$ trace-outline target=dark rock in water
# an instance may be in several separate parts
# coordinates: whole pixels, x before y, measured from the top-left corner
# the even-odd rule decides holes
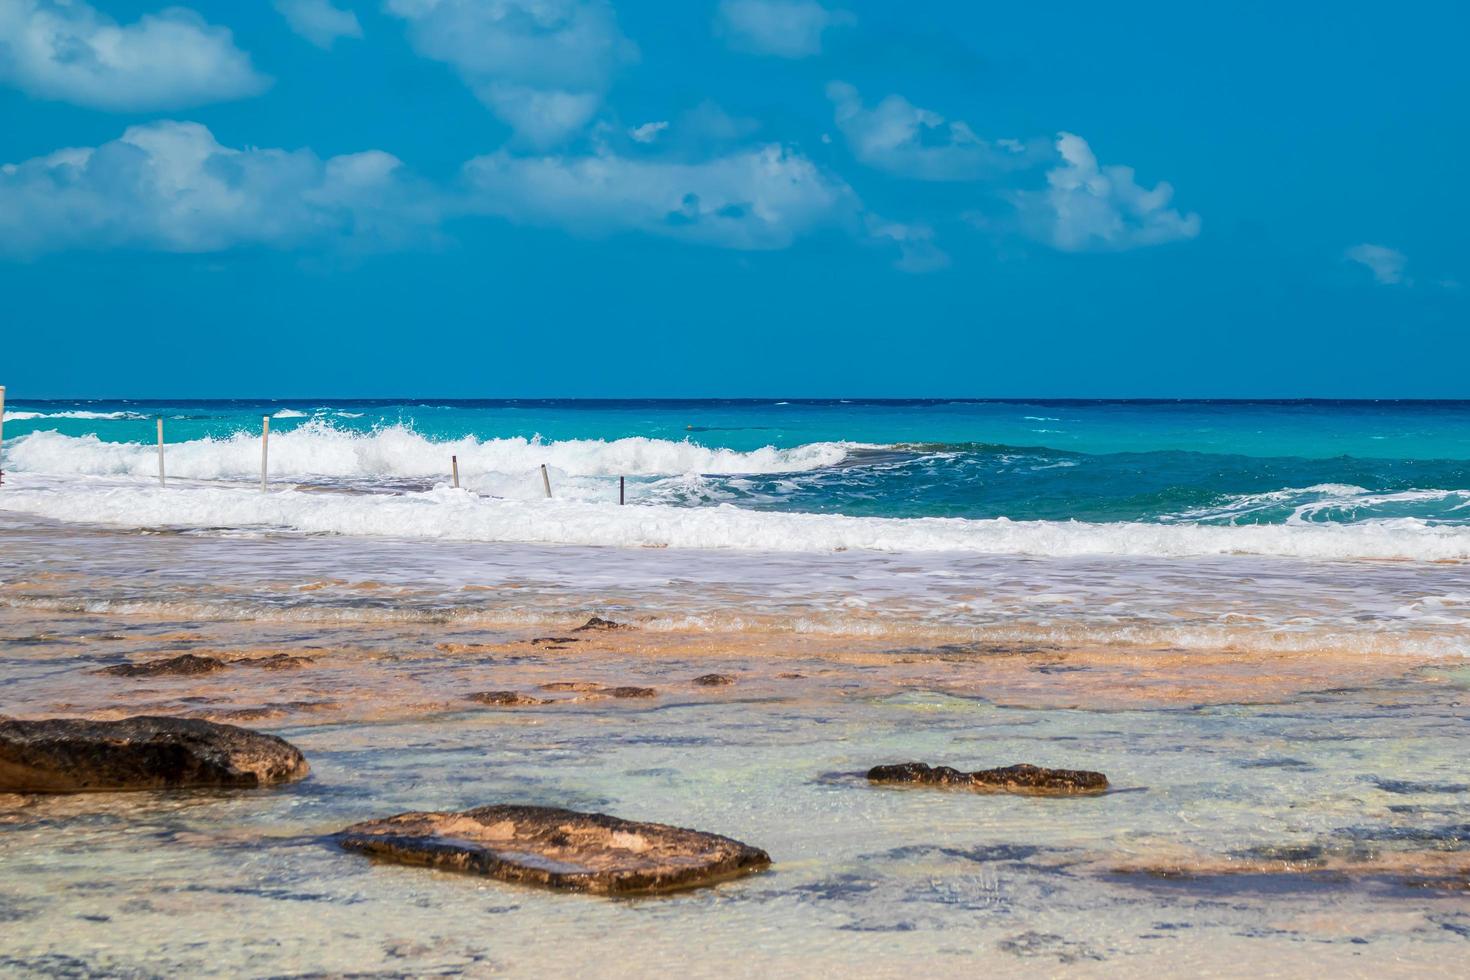
[[[231,661],[230,664],[251,667],[255,667],[268,670],[282,670],[297,669],[311,666],[313,662],[311,658],[296,656],[280,653],[268,657],[246,658],[239,658]]]
[[[0,792],[65,792],[166,789],[194,787],[253,787],[305,778],[310,768],[300,752],[282,739],[242,728],[195,719],[140,716],[118,721],[101,722],[78,719],[0,722]]]
[[[514,706],[537,705],[551,703],[547,700],[513,691],[487,691],[469,694],[467,699],[483,704],[501,706]]]
[[[596,631],[605,631],[625,629],[630,629],[631,627],[612,621],[593,616],[582,626],[576,628],[571,632]]]
[[[737,681],[734,677],[728,675],[716,673],[711,673],[694,678],[692,683],[702,686],[725,686],[732,685]]]
[[[783,672],[776,675],[778,679],[803,679],[806,675],[794,672]]]
[[[540,686],[542,690],[557,692],[594,692],[602,690],[602,685],[591,682],[568,681],[570,682],[551,682]]]
[[[561,637],[548,636],[532,638],[529,642],[532,646],[548,646],[553,649],[561,648],[566,645],[574,643],[581,642],[581,639],[576,637]]]
[[[1048,769],[1025,764],[972,772],[963,772],[946,766],[932,767],[924,763],[911,762],[873,767],[866,776],[874,783],[925,785],[1046,795],[1098,793],[1108,789],[1108,780],[1103,773],[1080,770]]]
[[[619,699],[636,699],[657,697],[658,692],[654,688],[631,686],[621,686],[617,687],[605,688],[600,689],[600,693]]]
[[[137,664],[123,664],[105,668],[100,673],[117,676],[134,677],[145,677],[169,675],[197,675],[210,673],[225,669],[227,665],[222,661],[212,657],[185,654],[176,657]]]
[[[384,860],[482,875],[504,881],[603,895],[651,893],[705,885],[766,868],[771,862],[766,852],[725,837],[666,825],[629,821],[606,815],[535,806],[498,805],[457,812],[411,812],[350,826],[337,836],[342,847]]]

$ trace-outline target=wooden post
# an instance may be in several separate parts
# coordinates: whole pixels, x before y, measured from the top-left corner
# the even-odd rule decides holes
[[[165,486],[164,433],[164,423],[161,416],[156,419],[157,427],[158,480],[161,487]]]
[[[0,384],[0,484],[3,484],[3,423],[4,415],[5,387]]]
[[[457,455],[451,455],[452,475],[452,487],[457,489],[460,487],[458,467],[457,464]]]
[[[541,464],[540,469],[546,498],[551,498],[552,494],[549,479],[548,471],[545,464]]]
[[[620,476],[619,487],[619,505],[625,505],[625,478]]]
[[[261,492],[267,492],[268,486],[267,482],[268,464],[268,442],[270,426],[270,416],[263,416],[262,445],[261,482]]]

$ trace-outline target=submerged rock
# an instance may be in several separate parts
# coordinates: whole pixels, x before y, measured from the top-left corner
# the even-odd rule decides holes
[[[627,699],[655,698],[658,694],[657,690],[653,688],[633,686],[617,686],[619,687],[603,688],[598,692],[614,698]]]
[[[533,638],[528,642],[533,646],[547,647],[551,649],[563,649],[565,645],[574,643],[581,642],[581,639],[576,637],[567,637],[546,636]]]
[[[269,670],[286,670],[297,669],[311,666],[313,662],[311,658],[279,653],[267,657],[241,658],[234,659],[230,663],[234,665],[259,668]]]
[[[505,881],[601,895],[616,895],[659,892],[704,885],[767,868],[771,862],[766,852],[723,836],[659,824],[628,821],[607,815],[536,806],[497,805],[456,812],[411,812],[349,826],[337,836],[342,847],[384,860],[482,875]]]
[[[100,672],[109,675],[131,677],[145,677],[171,675],[197,675],[210,673],[226,669],[227,664],[217,658],[188,654],[184,654],[176,657],[137,664],[122,664],[104,668]]]
[[[305,778],[310,768],[298,749],[278,737],[237,727],[195,719],[140,716],[117,721],[104,722],[76,719],[0,722],[0,792],[65,792],[166,789],[193,787],[255,787]]]
[[[1024,764],[971,772],[964,772],[946,766],[932,767],[924,763],[911,762],[873,767],[866,776],[873,783],[926,785],[1047,795],[1097,793],[1108,789],[1108,780],[1104,774],[1093,771],[1045,768]]]
[[[694,678],[692,683],[702,686],[726,686],[736,684],[736,680],[733,676],[718,673],[711,673]]]
[[[540,705],[550,703],[548,699],[543,699],[513,691],[486,691],[471,694],[467,696],[469,700],[483,704],[499,706],[513,706]]]
[[[593,616],[583,625],[572,630],[572,632],[597,631],[605,631],[627,629],[632,627],[612,621]]]
[[[594,692],[602,690],[601,684],[591,682],[570,681],[566,682],[553,682],[544,684],[539,687],[543,690],[557,692]]]

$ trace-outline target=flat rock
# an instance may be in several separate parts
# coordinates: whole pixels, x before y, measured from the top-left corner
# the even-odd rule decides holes
[[[549,647],[553,649],[559,649],[568,644],[581,642],[581,639],[576,637],[567,637],[546,636],[533,638],[528,642],[533,646],[538,646]]]
[[[486,691],[471,694],[467,696],[469,700],[482,704],[498,706],[515,706],[538,705],[550,703],[547,699],[543,699],[513,691]]]
[[[1061,795],[1099,793],[1108,789],[1108,778],[1100,772],[1064,769],[1050,769],[1024,764],[971,772],[965,772],[944,766],[932,767],[924,763],[911,762],[873,767],[866,776],[873,783],[923,785],[1041,795]]]
[[[103,668],[100,672],[109,675],[131,677],[144,677],[174,675],[197,675],[211,673],[226,669],[227,664],[217,658],[187,654],[176,657],[136,664],[130,663]]]
[[[766,852],[723,836],[659,824],[629,821],[606,815],[535,806],[495,805],[458,812],[411,812],[349,826],[337,836],[341,846],[379,859],[486,876],[504,881],[602,895],[653,893],[706,885],[767,868],[771,860]]]
[[[658,694],[655,688],[632,686],[616,686],[618,687],[602,688],[597,692],[613,698],[626,699],[656,698]]]
[[[582,625],[572,630],[572,632],[597,631],[605,631],[627,629],[632,627],[609,620],[594,616]]]
[[[311,658],[278,653],[267,657],[239,658],[230,661],[230,664],[269,670],[288,670],[304,668],[311,666],[313,662]]]
[[[541,690],[557,692],[593,692],[601,690],[602,684],[590,682],[568,681],[566,682],[550,682],[540,686]]]
[[[69,792],[170,789],[193,787],[254,787],[302,779],[310,770],[300,751],[280,738],[238,727],[195,719],[140,716],[117,721],[58,719],[0,722],[0,792]]]
[[[702,686],[727,686],[732,685],[737,681],[733,676],[717,673],[711,673],[695,677],[692,683]]]

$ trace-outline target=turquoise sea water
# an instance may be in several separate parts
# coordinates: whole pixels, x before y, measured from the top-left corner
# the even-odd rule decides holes
[[[468,484],[494,495],[535,465],[539,447],[565,492],[603,500],[619,475],[629,478],[632,502],[894,517],[944,517],[1222,524],[1355,521],[1406,518],[1437,524],[1470,523],[1470,402],[726,401],[438,401],[434,400],[130,401],[41,402],[11,399],[6,419],[7,468],[14,472],[148,475],[157,417],[162,417],[178,475],[200,479],[245,478],[265,414],[278,441],[278,469],[284,479],[413,488],[448,479],[449,455],[456,454]]]

